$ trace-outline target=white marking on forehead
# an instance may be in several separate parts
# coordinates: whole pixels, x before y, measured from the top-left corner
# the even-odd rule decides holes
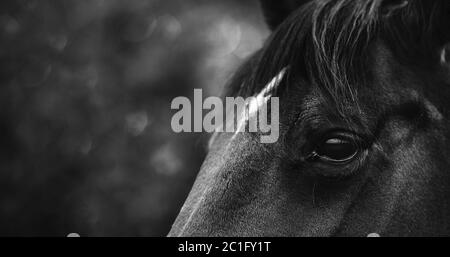
[[[272,95],[271,92],[278,87],[284,77],[286,73],[287,68],[284,68],[268,83],[256,97],[252,98],[243,111],[243,113],[239,114],[238,119],[238,128],[234,134],[232,139],[240,132],[244,132],[246,122],[251,118],[257,118],[257,114],[261,107],[268,102]],[[246,116],[246,109],[248,109],[248,116]]]
[[[244,108],[243,113],[238,113],[237,116],[238,125],[237,123],[237,129],[234,133],[232,139],[240,132],[244,132],[246,122],[251,118],[256,118],[258,111],[262,106],[268,102],[271,96],[271,92],[278,87],[285,75],[287,68],[284,68],[267,84],[257,96],[252,98],[252,101],[246,103],[246,108]],[[219,132],[228,131],[228,128],[235,126],[234,120],[230,120],[232,121],[225,123],[225,127],[222,131],[222,124],[218,125],[214,133],[210,138],[208,142],[208,147],[211,148],[213,144],[216,139]],[[248,109],[248,117],[246,114]]]
[[[266,86],[261,92],[260,95],[264,95],[263,96],[270,92],[274,89],[280,84],[286,73],[287,68],[283,68],[278,74],[278,75],[273,78]]]

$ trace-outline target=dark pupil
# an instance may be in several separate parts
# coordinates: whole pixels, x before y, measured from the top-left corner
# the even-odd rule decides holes
[[[356,154],[357,150],[357,148],[353,142],[344,140],[342,139],[330,139],[326,141],[316,150],[317,154],[322,157],[337,161],[344,161],[352,157]]]

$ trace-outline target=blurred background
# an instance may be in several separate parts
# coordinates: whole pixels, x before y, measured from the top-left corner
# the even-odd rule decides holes
[[[268,33],[256,1],[245,0],[1,0],[0,5],[0,236],[65,236],[73,231],[83,236],[166,236],[191,187],[205,154],[204,134],[176,134],[171,130],[170,121],[175,112],[170,109],[171,100],[178,96],[193,97],[193,88],[203,88],[205,96],[219,94],[234,70],[252,53],[261,46]]]

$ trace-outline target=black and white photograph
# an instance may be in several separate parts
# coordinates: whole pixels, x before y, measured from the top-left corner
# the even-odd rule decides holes
[[[204,255],[235,253],[262,256],[278,251],[276,238],[341,237],[449,237],[450,230],[450,0],[79,0],[1,0],[0,8],[0,237],[139,237],[175,240],[171,252]],[[220,238],[224,240],[203,242],[199,238]]]

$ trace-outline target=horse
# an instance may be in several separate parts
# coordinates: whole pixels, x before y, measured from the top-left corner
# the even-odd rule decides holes
[[[258,139],[259,132],[230,133],[218,132],[211,136],[207,155],[190,193],[167,236],[305,237],[330,237],[379,235],[383,237],[400,236],[450,236],[450,230],[450,29],[450,1],[446,0],[261,0],[260,5],[271,33],[264,45],[239,68],[226,87],[225,96],[250,97],[266,90],[269,97],[279,97],[279,140],[271,144],[262,144]],[[282,73],[282,78],[268,90],[267,84]]]

